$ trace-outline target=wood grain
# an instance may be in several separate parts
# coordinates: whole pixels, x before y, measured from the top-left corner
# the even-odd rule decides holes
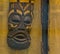
[[[22,51],[18,50],[13,50],[8,47],[7,43],[7,39],[8,27],[8,23],[7,25],[8,21],[8,9],[9,1],[7,0],[3,0],[2,5],[3,3],[3,12],[1,13],[0,11],[1,16],[2,14],[2,19],[0,16],[1,21],[0,19],[0,54],[41,54],[41,35],[42,37],[41,32],[42,32],[41,27],[41,22],[40,24],[41,20],[41,15],[40,17],[41,12],[40,9],[41,6],[40,3],[41,5],[40,0],[38,1],[39,0],[35,0],[34,5],[34,16],[32,25],[31,36],[31,45],[29,49],[25,50],[20,50]],[[24,0],[24,1],[25,1],[26,0]]]
[[[49,3],[50,3],[49,14],[49,54],[60,54],[60,0],[50,0]]]

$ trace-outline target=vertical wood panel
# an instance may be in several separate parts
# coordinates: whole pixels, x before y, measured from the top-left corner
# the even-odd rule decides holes
[[[50,4],[49,13],[49,54],[60,54],[60,0],[50,0]]]
[[[1,21],[0,19],[0,44],[1,42],[0,47],[0,53],[3,54],[41,54],[41,35],[42,37],[41,32],[42,32],[41,27],[41,22],[40,24],[41,20],[40,16],[41,18],[40,13],[41,15],[40,11],[41,13],[40,8],[41,6],[40,3],[41,5],[40,1],[41,0],[35,0],[34,5],[35,3],[34,8],[34,17],[32,25],[31,38],[32,38],[31,41],[31,45],[29,49],[25,50],[20,50],[22,51],[18,50],[13,50],[8,47],[7,43],[7,39],[8,27],[7,22],[8,24],[8,16],[7,18],[8,10],[8,5],[9,1],[7,0],[3,0],[2,5],[3,3],[3,10],[4,11],[0,12],[3,17],[1,18],[0,16]]]
[[[41,24],[41,0],[35,0],[34,5],[34,17],[32,25],[31,38],[32,38],[31,42],[31,46],[29,51],[28,54],[41,54],[41,39],[42,35]]]

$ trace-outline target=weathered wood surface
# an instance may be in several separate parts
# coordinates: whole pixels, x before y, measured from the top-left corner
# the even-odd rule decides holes
[[[49,14],[49,54],[60,54],[60,0],[50,0],[49,3],[50,3]]]
[[[8,27],[8,23],[7,25],[8,21],[8,16],[7,18],[8,14],[8,5],[9,1],[7,0],[1,0],[0,4],[4,7],[3,8],[2,7],[3,11],[0,11],[0,54],[41,54],[41,35],[42,37],[41,32],[42,32],[41,29],[41,25],[40,21],[41,23],[40,11],[41,13],[40,9],[41,5],[40,7],[40,0],[39,1],[37,0],[34,1],[34,17],[32,25],[31,38],[32,38],[31,41],[31,45],[29,49],[25,50],[20,50],[22,51],[18,50],[13,50],[8,47],[7,43],[7,39]],[[24,1],[26,0],[21,0]],[[13,1],[15,0],[11,0]],[[1,6],[0,5],[0,7],[1,7]]]

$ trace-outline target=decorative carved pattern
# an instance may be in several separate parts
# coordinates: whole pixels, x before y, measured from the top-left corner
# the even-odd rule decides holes
[[[28,3],[24,2],[20,3],[22,2],[13,2],[15,3],[11,2],[10,2],[9,6],[9,10],[8,23],[8,31],[9,29],[8,34],[7,41],[8,45],[10,48],[19,50],[26,49],[30,46],[31,39],[30,34],[31,29],[31,25],[33,17],[33,5],[35,4],[31,3]]]

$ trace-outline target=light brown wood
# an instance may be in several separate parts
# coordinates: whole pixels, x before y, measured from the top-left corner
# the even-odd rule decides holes
[[[60,0],[50,0],[49,3],[50,3],[49,14],[49,54],[60,54]]]
[[[39,0],[35,0],[34,5],[34,16],[32,25],[31,38],[31,44],[29,49],[25,50],[20,50],[22,51],[18,50],[13,50],[8,47],[7,43],[7,39],[8,27],[8,23],[7,25],[8,21],[8,16],[7,18],[8,14],[8,5],[9,1],[7,0],[3,0],[2,5],[3,3],[3,8],[2,19],[0,16],[1,21],[0,19],[0,54],[41,54],[41,35],[42,37],[41,32],[42,32],[41,28],[41,24],[40,21],[41,23],[41,18],[40,13],[41,15],[40,11],[41,13],[40,7],[41,7],[40,3],[41,5],[41,1]]]

